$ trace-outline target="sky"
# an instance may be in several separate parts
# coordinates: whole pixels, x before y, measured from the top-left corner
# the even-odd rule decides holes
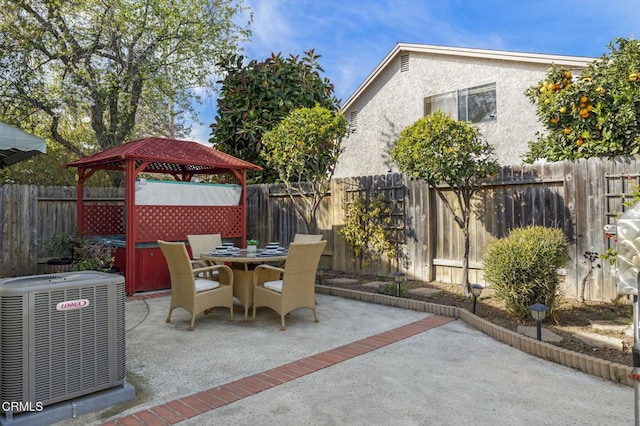
[[[253,14],[251,41],[242,46],[245,58],[262,61],[274,53],[281,52],[285,58],[291,54],[303,56],[305,52],[313,48],[320,57],[318,61],[325,72],[321,77],[327,77],[335,86],[336,95],[344,103],[398,42],[550,54],[584,56],[597,58],[608,52],[608,46],[616,37],[640,39],[640,0],[416,0],[245,0]],[[204,95],[203,104],[199,109],[201,125],[194,125],[191,139],[206,143],[210,134],[209,124],[214,121],[216,100],[215,94]]]

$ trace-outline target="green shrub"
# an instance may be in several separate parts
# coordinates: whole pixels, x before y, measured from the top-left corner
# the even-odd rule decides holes
[[[562,230],[537,226],[513,229],[508,236],[495,241],[488,246],[483,259],[485,280],[494,289],[496,297],[504,303],[507,309],[521,319],[525,319],[530,315],[528,307],[535,303],[541,303],[549,307],[549,315],[553,317],[558,291],[559,281],[557,269],[565,266],[568,260],[567,248],[568,242]]]
[[[368,202],[356,196],[348,207],[345,225],[338,231],[345,241],[353,250],[356,257],[360,259],[362,268],[368,265],[384,256],[388,259],[393,259],[397,252],[392,240],[392,233],[390,227],[392,221],[391,216],[392,212],[391,208],[387,206],[384,194],[380,194],[376,197],[372,197]]]
[[[109,271],[112,267],[115,260],[115,247],[110,246],[100,242],[98,242],[88,238],[79,239],[75,248],[72,270],[77,271],[92,270],[105,271]]]

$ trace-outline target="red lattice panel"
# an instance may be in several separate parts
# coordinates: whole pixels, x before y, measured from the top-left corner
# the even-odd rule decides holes
[[[161,206],[146,205],[137,207],[138,223],[138,233],[136,241],[140,242],[155,241],[159,239],[172,240],[186,240],[188,234],[201,234],[220,233],[223,238],[236,238],[242,236],[242,217],[243,211],[242,206]]]
[[[124,229],[123,225],[124,217],[124,205],[84,205],[85,221],[85,233],[89,235],[107,235],[124,234]]]

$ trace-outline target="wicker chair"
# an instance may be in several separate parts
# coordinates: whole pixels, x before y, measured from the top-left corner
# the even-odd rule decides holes
[[[323,235],[319,234],[295,234],[294,237],[293,243],[299,243],[314,242],[321,241],[323,237]]]
[[[198,235],[186,235],[191,249],[192,256],[191,257],[194,267],[205,267],[210,265],[208,263],[200,259],[200,254],[204,252],[211,251],[216,247],[222,245],[222,241],[221,234],[202,234]]]
[[[270,265],[258,265],[254,272],[253,321],[256,321],[256,307],[268,307],[279,313],[281,320],[281,330],[285,330],[285,316],[297,308],[308,308],[312,310],[315,322],[319,322],[316,312],[315,293],[315,281],[317,268],[326,243],[325,241],[306,243],[291,243],[285,267],[281,268]],[[280,280],[272,280],[274,270],[282,274]]]
[[[191,324],[189,330],[194,331],[196,316],[202,312],[207,313],[215,307],[228,307],[230,312],[229,321],[233,323],[233,273],[227,265],[216,265],[193,269],[185,244],[181,242],[166,242],[159,239],[158,243],[167,261],[171,279],[171,298],[170,307],[166,322],[170,322],[172,313],[175,308],[181,307],[191,313]],[[212,271],[218,271],[220,276],[219,281],[213,280]],[[205,273],[207,277],[203,278],[196,277],[197,273]]]

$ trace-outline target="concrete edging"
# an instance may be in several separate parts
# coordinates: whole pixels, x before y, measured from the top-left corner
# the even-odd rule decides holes
[[[455,307],[375,293],[371,293],[328,286],[316,285],[316,293],[324,294],[362,301],[424,312],[461,319],[466,323],[494,339],[534,356],[568,367],[576,369],[585,373],[611,381],[615,383],[633,386],[634,382],[631,378],[633,368],[631,367],[575,352],[555,346],[546,342],[540,341],[496,325],[464,309]]]

